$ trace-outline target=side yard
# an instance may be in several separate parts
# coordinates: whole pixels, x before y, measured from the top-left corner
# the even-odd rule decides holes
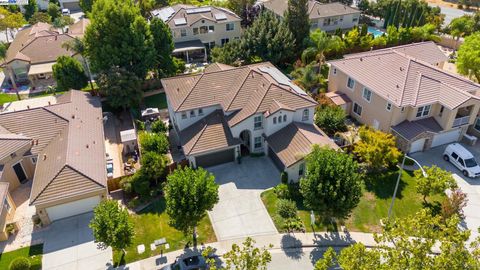
[[[43,244],[31,246],[4,253],[0,253],[0,269],[8,269],[11,262],[15,259],[20,257],[24,257],[29,258],[31,265],[31,270],[37,270],[41,269],[42,263]]]

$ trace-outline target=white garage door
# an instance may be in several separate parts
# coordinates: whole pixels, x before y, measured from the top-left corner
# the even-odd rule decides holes
[[[425,138],[414,141],[414,142],[411,143],[411,145],[409,153],[420,152],[418,151],[423,151],[424,146],[425,142]]]
[[[96,196],[92,197],[75,201],[73,202],[63,204],[47,208],[46,210],[51,221],[52,221],[72,216],[92,211],[95,206],[100,202],[100,196]]]
[[[439,134],[434,136],[431,147],[434,147],[445,144],[458,141],[459,138],[461,133],[461,129],[458,129]]]

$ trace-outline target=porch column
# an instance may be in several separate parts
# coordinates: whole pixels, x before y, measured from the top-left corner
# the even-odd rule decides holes
[[[186,58],[186,63],[189,63],[189,54],[187,50],[186,52],[186,56],[187,60]]]
[[[205,46],[204,51],[204,62],[207,62],[207,50]]]

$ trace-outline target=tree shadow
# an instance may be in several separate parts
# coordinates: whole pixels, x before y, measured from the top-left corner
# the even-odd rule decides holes
[[[303,257],[304,253],[302,249],[299,247],[302,247],[302,242],[291,234],[286,234],[282,236],[281,243],[281,247],[287,257],[288,257],[295,260],[299,260]]]
[[[422,204],[423,208],[429,209],[434,216],[439,215],[441,214],[442,206],[441,208],[441,203],[437,201],[431,202],[424,202],[423,200]]]
[[[381,199],[386,199],[391,198],[394,192],[398,176],[398,172],[396,170],[395,172],[377,173],[371,173],[366,176],[365,181],[365,186],[366,190],[375,194],[375,196]],[[406,187],[406,183],[401,179],[399,183],[398,189],[397,191],[396,198],[400,199],[403,197],[402,192],[405,187]]]
[[[315,233],[314,245],[315,247],[310,254],[310,259],[312,264],[315,264],[318,259],[319,259],[318,254],[323,254],[328,247],[332,247],[338,251],[337,249],[349,246],[357,242],[350,235],[349,231],[346,231],[342,233],[337,232]],[[317,254],[317,256],[314,255]]]
[[[166,202],[164,198],[162,197],[160,197],[160,198],[153,202],[148,206],[140,211],[139,214],[162,214],[166,209]]]

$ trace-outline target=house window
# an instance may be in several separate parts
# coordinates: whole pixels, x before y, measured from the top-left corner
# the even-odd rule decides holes
[[[305,167],[305,163],[301,163],[299,166],[299,170],[298,172],[299,176],[303,176],[304,175]]]
[[[287,120],[287,115],[284,115],[283,117],[283,121],[286,122]]]
[[[214,26],[212,25],[213,26],[208,26],[208,31],[209,33],[213,33],[214,31]]]
[[[4,206],[8,213],[10,213],[11,207],[9,203],[7,198],[5,198],[4,201]]]
[[[391,103],[387,103],[386,108],[387,111],[391,111],[392,105]]]
[[[362,95],[365,100],[369,102],[371,102],[372,93],[371,90],[370,90],[367,88],[363,88],[363,95]]]
[[[198,35],[199,33],[199,32],[198,28],[193,28],[193,33],[194,35]]]
[[[195,117],[195,112],[196,111],[192,110],[190,112],[190,117]]]
[[[187,36],[187,34],[186,29],[181,29],[180,31],[181,37],[183,37]]]
[[[37,162],[37,157],[31,157],[31,162],[34,164],[38,163]]]
[[[223,38],[225,39],[221,39],[221,44],[222,46],[227,43],[229,42],[229,38]]]
[[[442,117],[444,110],[444,106],[441,106],[439,113],[439,117]]]
[[[233,31],[234,29],[234,23],[227,23],[226,26],[226,31]]]
[[[201,108],[199,109],[198,110],[198,114],[199,116],[203,115],[203,109]]]
[[[431,105],[426,105],[428,106],[423,106],[418,108],[417,111],[416,117],[419,118],[417,117],[422,117],[430,115],[429,114],[429,110],[430,112]]]
[[[335,67],[333,70],[333,75],[336,75],[337,73],[337,69]]]
[[[358,18],[354,18],[353,17],[352,22],[354,22],[354,23],[358,21]]]
[[[355,85],[355,80],[351,79],[353,78],[348,77],[347,86],[348,88],[353,89]]]
[[[324,26],[328,26],[330,23],[330,18],[326,18],[325,20],[324,18],[323,25]]]
[[[480,131],[480,118],[477,118],[475,122],[474,128],[478,131]]]
[[[209,43],[209,48],[211,49],[215,47],[215,41],[213,41]]]
[[[361,116],[363,108],[359,105],[356,103],[354,103],[353,110],[353,112],[359,116]]]
[[[201,26],[200,29],[200,34],[204,34],[208,32],[208,27],[206,26]]]
[[[275,116],[273,119],[273,124],[276,124],[277,122],[277,118]]]
[[[313,28],[318,28],[318,21],[312,21],[310,27]]]
[[[279,116],[278,118],[278,122],[281,123],[282,121],[282,116]]]
[[[181,117],[183,119],[187,119],[187,115],[186,112],[182,112]]]
[[[262,117],[260,116],[255,116],[254,119],[254,129],[261,129],[262,127]]]
[[[302,121],[307,121],[309,118],[309,110],[307,109],[305,109],[303,110]]]
[[[261,148],[262,146],[262,137],[258,136],[260,137],[255,137],[254,140],[254,148],[257,149]]]

